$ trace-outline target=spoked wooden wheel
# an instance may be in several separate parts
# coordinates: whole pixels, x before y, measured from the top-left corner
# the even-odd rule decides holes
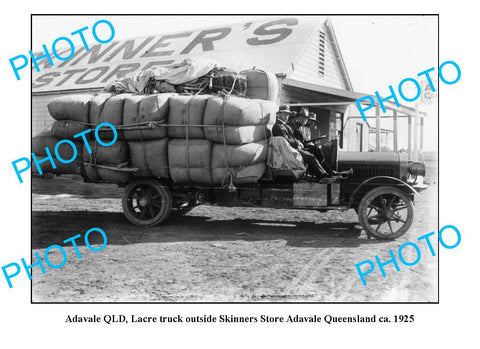
[[[413,202],[404,192],[397,188],[389,186],[383,186],[370,190],[362,199],[358,208],[358,215],[360,223],[366,232],[378,238],[387,239],[394,239],[406,233],[412,224],[414,215]]]
[[[154,226],[163,222],[170,214],[172,203],[172,198],[169,188],[154,180],[138,180],[128,184],[122,199],[122,205],[125,216],[130,222],[138,226]]]

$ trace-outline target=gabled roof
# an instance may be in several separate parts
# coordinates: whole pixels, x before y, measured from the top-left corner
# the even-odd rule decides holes
[[[315,25],[309,36],[307,43],[303,46],[289,68],[287,74],[287,78],[311,83],[323,86],[336,88],[344,90],[353,91],[352,85],[343,58],[330,18],[326,17],[312,17]],[[318,71],[320,64],[322,73]]]
[[[348,90],[353,91],[353,89],[349,75],[340,49],[339,44],[334,31],[333,25],[329,17],[327,17],[327,27],[329,30],[333,38],[334,48],[335,46],[335,51],[338,57],[342,72],[344,74],[346,83],[347,83],[348,89]]]

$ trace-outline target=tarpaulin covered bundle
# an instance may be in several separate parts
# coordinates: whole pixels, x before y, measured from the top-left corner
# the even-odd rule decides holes
[[[256,99],[276,101],[279,93],[278,81],[275,74],[261,70],[251,69],[237,72],[221,66],[218,62],[209,59],[195,58],[188,58],[180,63],[156,67],[129,74],[108,84],[105,88],[105,92],[122,93],[147,94],[169,92],[175,92],[197,94],[209,94],[216,93],[234,95]]]
[[[213,73],[211,80],[211,86],[209,86],[210,93],[215,92],[232,93],[237,96],[245,96],[247,92],[247,76],[242,72],[238,73],[230,69],[223,68],[218,70]]]
[[[130,92],[133,93],[149,93],[148,89],[153,82],[158,81],[163,81],[172,85],[180,85],[197,79],[208,74],[213,69],[219,66],[218,62],[209,59],[195,58],[188,58],[180,63],[166,66],[161,66],[141,71],[137,73],[127,75],[126,77],[115,81],[109,84],[105,88],[106,91],[120,93]]]
[[[278,106],[274,102],[262,100],[254,100],[243,98],[233,97],[225,99],[218,97],[213,97],[208,100],[205,112],[204,122],[205,126],[205,138],[215,142],[230,144],[241,144],[250,143],[266,139],[270,137],[270,131],[275,121],[275,117]]]
[[[88,180],[97,182],[98,181],[113,183],[126,183],[130,178],[131,172],[127,171],[122,171],[128,166],[129,157],[128,144],[124,141],[117,140],[113,145],[107,146],[102,146],[94,140],[88,142],[91,152],[89,153],[86,145],[84,145],[83,152],[83,158],[86,176],[87,176]]]
[[[304,165],[301,154],[290,146],[286,139],[283,137],[272,137],[269,139],[268,154],[268,159],[267,164],[270,171],[273,176],[282,176],[293,177],[297,179],[301,178],[306,171],[305,165]]]

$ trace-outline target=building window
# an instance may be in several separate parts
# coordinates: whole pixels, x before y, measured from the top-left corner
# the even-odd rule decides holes
[[[325,35],[326,34],[321,31],[319,31],[319,48],[318,46],[319,57],[318,72],[321,77],[325,76]]]

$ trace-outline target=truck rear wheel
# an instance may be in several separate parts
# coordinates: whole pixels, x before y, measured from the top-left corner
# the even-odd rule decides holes
[[[154,180],[146,179],[144,180],[138,180],[131,182],[126,186],[124,194],[122,198],[122,205],[124,214],[129,221],[135,225],[140,226],[154,226],[159,224],[166,220],[170,214],[172,203],[172,197],[169,188]]]
[[[414,215],[413,203],[409,196],[399,189],[391,186],[383,186],[372,189],[362,199],[358,208],[358,215],[360,223],[366,232],[378,238],[385,239],[394,239],[399,237],[406,233],[412,224]]]

